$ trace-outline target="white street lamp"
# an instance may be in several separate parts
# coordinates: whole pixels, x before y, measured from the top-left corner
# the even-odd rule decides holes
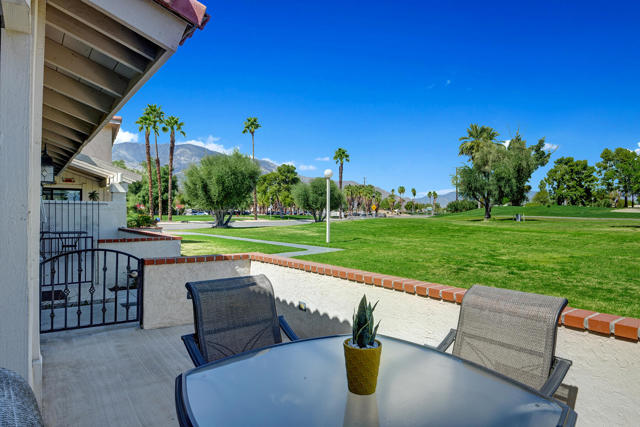
[[[324,176],[326,179],[326,243],[330,243],[330,180],[333,174],[332,169],[326,169],[324,172]]]

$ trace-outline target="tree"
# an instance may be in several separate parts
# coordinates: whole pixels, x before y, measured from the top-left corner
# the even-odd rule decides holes
[[[553,168],[549,170],[544,180],[545,184],[549,187],[550,198],[558,205],[578,205],[585,206],[590,204],[593,200],[597,182],[597,178],[595,175],[596,167],[588,165],[587,160],[574,160],[573,157],[563,157],[556,160]]]
[[[127,203],[129,207],[139,204],[146,206],[151,202],[158,199],[158,189],[152,177],[151,184],[150,186],[149,184],[148,174],[140,181],[129,184],[127,195]],[[169,169],[168,165],[161,166],[161,177],[162,187],[161,192],[163,200],[163,214],[167,213],[166,208],[169,206],[167,202],[169,194],[168,188],[169,176]],[[151,168],[152,172],[151,176],[157,175],[155,165],[152,161]],[[172,190],[172,196],[176,195],[178,189],[174,188]],[[141,165],[146,168],[146,163]],[[151,196],[149,196],[149,190],[151,190]],[[174,175],[173,180],[177,179]]]
[[[412,197],[412,213],[416,212],[415,211],[415,199],[417,192],[415,188],[413,188],[411,189]]]
[[[400,197],[399,204],[400,205],[399,208],[402,209],[403,203],[404,201],[402,196],[404,195],[405,191],[406,191],[404,186],[399,186],[398,189],[398,193]]]
[[[98,191],[94,190],[93,190],[89,192],[88,197],[89,200],[95,202],[100,200],[100,197]]]
[[[433,216],[434,211],[433,204],[433,196],[434,192],[430,191],[427,194],[427,196],[430,201],[431,206],[432,208],[431,212],[431,216]]]
[[[500,144],[489,144],[484,146],[475,152],[471,165],[464,166],[459,169],[461,184],[460,191],[463,197],[469,198],[478,201],[485,209],[485,214],[484,218],[487,220],[491,218],[491,209],[493,204],[500,203],[504,198],[508,188],[512,183],[512,172],[508,160],[508,153],[506,147]]]
[[[344,188],[343,193],[346,199],[347,209],[349,215],[353,214],[355,207],[355,203],[357,195],[357,185],[348,185]]]
[[[155,151],[156,156],[155,159],[158,194],[158,208],[160,219],[162,216],[162,202],[163,198],[162,193],[161,168],[157,140],[160,131],[160,127],[164,121],[164,113],[161,108],[155,104],[150,104],[146,106],[145,112],[148,116],[151,122],[151,129],[154,133]]]
[[[325,218],[327,214],[326,209],[326,178],[315,178],[309,183],[299,183],[293,187],[292,194],[294,200],[297,206],[312,213],[315,222],[322,222]],[[330,181],[330,210],[334,210],[340,208],[344,201],[344,197],[334,181]]]
[[[511,183],[505,190],[505,195],[509,200],[513,206],[522,206],[527,199],[527,194],[531,191],[531,187],[528,183],[534,171],[547,164],[552,153],[544,150],[545,142],[545,138],[541,138],[537,144],[527,147],[526,141],[522,139],[518,132],[510,141],[507,148],[507,155],[506,159],[510,165],[512,173],[512,178]]]
[[[433,201],[432,206],[432,215],[435,213],[436,209],[436,202],[438,195],[436,191],[433,191],[432,194]]]
[[[456,171],[455,174],[451,175],[451,184],[455,187],[456,199],[454,200],[458,201],[459,199],[459,190],[460,180],[459,171],[459,167],[456,167]]]
[[[294,202],[291,192],[293,186],[301,181],[294,165],[284,164],[278,167],[275,171],[260,177],[257,184],[258,198],[265,204],[270,205],[275,201],[280,211],[280,216],[283,217],[285,207],[291,207]]]
[[[255,189],[260,173],[260,167],[251,159],[235,150],[230,156],[208,156],[203,158],[199,165],[192,165],[185,173],[184,189],[186,195],[193,206],[212,212],[216,218],[216,227],[226,227],[231,219],[234,209],[240,209],[247,206],[251,193]]]
[[[536,145],[527,147],[526,143],[518,133],[506,144],[496,142],[498,133],[489,127],[473,125],[467,130],[467,136],[461,138],[460,153],[469,157],[470,164],[457,169],[460,192],[464,197],[475,200],[485,208],[485,219],[491,219],[491,207],[497,203],[503,203],[506,198],[516,205],[521,205],[526,199],[526,195],[530,189],[527,183],[536,169],[546,164],[551,154],[544,151],[544,138],[540,139]]]
[[[483,147],[489,144],[495,143],[496,138],[500,135],[495,130],[490,127],[484,126],[480,126],[476,124],[471,124],[467,130],[467,135],[458,139],[462,142],[459,147],[459,155],[466,155],[473,158],[478,151]]]
[[[343,174],[343,166],[345,161],[348,162],[350,161],[350,157],[347,151],[343,148],[338,148],[335,152],[333,159],[335,160],[336,164],[339,164],[339,188],[342,192]],[[340,217],[343,218],[343,211],[341,206],[340,211]]]
[[[139,125],[139,131],[144,131],[145,135],[145,148],[146,160],[147,176],[148,182],[152,182],[152,166],[150,152],[150,133],[153,126],[153,118],[148,114],[146,108],[142,114],[135,123]],[[148,194],[149,200],[147,204],[148,208],[149,216],[153,217],[154,213],[152,193],[152,186],[148,186]]]
[[[257,117],[250,117],[245,120],[244,125],[243,134],[250,133],[252,138],[252,155],[251,159],[255,162],[255,147],[254,134],[261,126],[258,121]],[[253,191],[254,201],[253,207],[254,211],[254,220],[257,220],[258,216],[257,209],[257,190],[255,187]]]
[[[628,207],[628,199],[631,195],[633,205],[633,197],[636,192],[638,178],[638,174],[640,169],[640,160],[637,154],[633,151],[623,148],[616,148],[614,152],[607,148],[601,154],[601,161],[596,163],[598,174],[601,178],[601,183],[608,192],[619,191],[624,195],[624,207]]]
[[[549,205],[551,201],[544,180],[541,180],[539,184],[539,190],[534,196],[532,200],[533,203],[545,206]]]
[[[180,133],[183,137],[187,137],[183,129],[184,124],[177,116],[169,116],[164,121],[163,132],[170,132],[169,162],[168,163],[168,176],[169,180],[168,185],[168,221],[172,221],[173,199],[172,201],[173,179],[173,158],[175,146],[175,138],[176,132]]]

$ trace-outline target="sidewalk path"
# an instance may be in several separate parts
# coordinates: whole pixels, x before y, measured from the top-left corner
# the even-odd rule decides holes
[[[301,219],[303,220],[257,220],[259,221],[249,220],[231,221],[228,225],[232,228],[247,228],[266,227],[283,226],[300,225],[312,223],[314,221],[312,220]],[[215,223],[211,221],[190,221],[188,222],[161,222],[157,225],[168,231],[175,230],[194,229],[209,228]]]
[[[276,254],[279,256],[288,257],[292,257],[306,255],[310,255],[333,252],[340,251],[344,249],[323,247],[291,243],[280,242],[239,237],[191,232],[172,232],[169,234],[182,235],[208,236],[225,239],[267,244],[279,246],[292,247],[298,248],[304,250]]]

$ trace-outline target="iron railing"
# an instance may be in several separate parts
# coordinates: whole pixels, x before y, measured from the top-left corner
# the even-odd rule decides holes
[[[100,202],[88,202],[60,200],[41,200],[41,219],[40,228],[41,234],[40,249],[41,261],[63,253],[76,250],[89,249],[97,246],[97,241],[100,237]]]
[[[48,332],[138,321],[141,319],[142,303],[142,260],[127,253],[109,249],[85,249],[62,253],[40,263],[40,332]]]

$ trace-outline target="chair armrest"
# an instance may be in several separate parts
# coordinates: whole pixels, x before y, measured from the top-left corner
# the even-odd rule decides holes
[[[299,340],[299,338],[292,329],[287,322],[284,317],[284,316],[280,315],[279,317],[278,315],[279,323],[281,328],[285,334],[291,341],[295,341]]]
[[[572,364],[570,360],[554,357],[554,361],[551,372],[547,380],[540,390],[541,393],[547,396],[551,397],[555,393],[562,382]]]
[[[445,352],[451,345],[455,340],[456,334],[457,333],[456,329],[451,329],[449,333],[447,335],[443,340],[436,348],[438,351]]]
[[[181,337],[184,343],[190,357],[196,367],[200,366],[206,363],[204,357],[201,352],[195,339],[195,334],[188,334],[190,335],[185,335]]]

